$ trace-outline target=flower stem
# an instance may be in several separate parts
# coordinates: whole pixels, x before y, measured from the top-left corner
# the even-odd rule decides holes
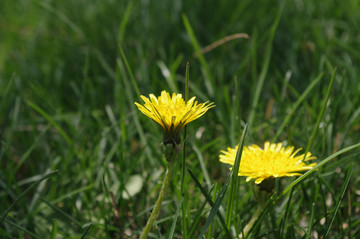
[[[148,235],[148,234],[152,228],[153,224],[155,221],[160,211],[161,205],[168,187],[170,183],[170,181],[172,170],[175,164],[176,163],[170,162],[169,161],[168,166],[159,195],[154,208],[140,237],[140,239],[146,239]]]

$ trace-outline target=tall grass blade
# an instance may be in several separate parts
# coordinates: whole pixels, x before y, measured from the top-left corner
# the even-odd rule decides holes
[[[130,77],[131,81],[133,85],[133,87],[139,99],[140,99],[140,91],[137,84],[134,76],[127,59],[122,47],[119,43],[119,50],[123,61]]]
[[[194,175],[190,169],[188,169],[188,171],[190,175],[194,181],[196,185],[200,190],[211,207],[214,207],[214,202],[213,202],[211,197],[206,191],[201,184],[197,179],[195,175]],[[232,237],[227,227],[226,226],[224,219],[220,213],[221,212],[217,211],[217,215],[222,226],[228,238],[232,238]]]
[[[232,169],[233,172],[231,180],[230,192],[228,200],[227,210],[226,219],[226,225],[228,229],[230,229],[232,214],[233,216],[233,208],[235,201],[235,196],[237,195],[239,178],[238,174],[240,166],[241,158],[242,153],[245,140],[246,132],[247,134],[248,125],[245,125],[245,127],[242,133],[241,137],[239,141],[239,145],[236,154],[234,165]]]
[[[182,235],[184,239],[188,238],[187,237],[187,223],[188,225],[187,217],[187,213],[186,208],[187,210],[185,183],[186,176],[185,172],[186,168],[186,149],[187,125],[185,125],[184,129],[183,144],[182,165],[181,186],[181,194],[184,199],[185,199],[184,203],[181,204],[182,210]],[[185,84],[185,103],[187,103],[189,98],[189,63],[188,61],[186,65]]]
[[[212,97],[214,96],[214,82],[211,76],[210,69],[205,59],[195,35],[195,34],[187,17],[184,13],[182,17],[183,22],[185,26],[187,32],[191,40],[194,49],[199,59],[201,65],[204,70],[205,78],[205,82],[204,82],[207,89],[209,95]]]
[[[281,125],[277,131],[273,139],[274,142],[276,142],[278,138],[283,131],[285,127],[289,122],[293,114],[299,106],[304,100],[314,87],[320,80],[321,79],[323,74],[320,74],[316,79],[311,82],[311,83],[301,95],[295,103],[287,114]]]
[[[177,220],[179,215],[180,209],[182,208],[184,197],[182,196],[176,211],[170,231],[168,238],[171,239],[173,238],[174,233],[176,225]]]
[[[270,32],[270,36],[268,41],[264,58],[263,66],[258,82],[256,86],[254,97],[252,100],[252,103],[248,119],[247,121],[250,128],[252,128],[252,126],[260,96],[268,69],[269,67],[272,50],[272,45],[276,30],[281,17],[284,6],[283,3],[280,8],[276,18],[271,28]]]
[[[322,118],[324,114],[327,104],[330,94],[333,84],[335,77],[336,71],[337,69],[335,68],[332,74],[332,75],[327,91],[323,104],[314,129],[306,148],[305,152],[304,157],[306,157],[306,155],[312,145],[316,135],[318,129]]]
[[[201,239],[214,219],[220,207],[224,197],[228,186],[230,182],[233,172],[232,170],[229,174],[229,175],[221,190],[216,199],[211,211],[201,232],[198,237],[198,239]]]
[[[192,238],[192,236],[196,229],[201,219],[201,216],[205,207],[208,202],[207,199],[205,199],[200,207],[198,207],[197,212],[197,214],[195,216],[191,226],[190,227],[188,235],[189,238]],[[211,193],[214,187],[211,187],[209,191],[209,195]],[[224,223],[224,220],[223,221]],[[225,223],[224,224],[225,226]]]

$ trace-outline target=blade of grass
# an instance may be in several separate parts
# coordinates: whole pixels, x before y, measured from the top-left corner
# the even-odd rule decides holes
[[[92,227],[93,223],[90,223],[86,228],[83,234],[82,233],[81,239],[85,238],[85,237],[90,229]]]
[[[137,113],[133,117],[135,126],[139,134],[140,138],[141,141],[144,146],[149,146],[149,144],[144,132],[143,127],[142,127]],[[124,74],[122,78],[124,84],[126,89],[125,91],[129,102],[134,102],[134,97],[128,81],[126,78],[126,74]],[[155,162],[155,160],[150,149],[150,147],[145,147],[145,152],[147,156],[151,161],[151,162]],[[117,65],[119,69],[119,70],[123,71],[123,66],[121,61],[119,58],[117,61]],[[134,103],[130,103],[130,108],[132,112],[136,111]],[[138,96],[140,99],[140,92]]]
[[[39,237],[25,228],[13,222],[6,219],[4,219],[4,222],[9,224],[15,227],[20,230],[25,232],[32,236],[33,238],[37,238],[40,239],[40,237]]]
[[[182,208],[184,197],[182,196],[178,206],[175,214],[174,217],[172,225],[170,231],[168,238],[171,239],[173,238],[173,235],[175,230],[177,219],[179,215],[180,209]]]
[[[188,237],[191,238],[201,219],[201,216],[205,207],[208,202],[207,199],[205,199],[200,207],[198,207],[197,213],[195,217],[194,218],[192,225],[191,225],[189,230]],[[214,187],[212,186],[209,191],[209,195],[211,193]],[[224,222],[224,220],[222,221]],[[222,224],[224,225],[226,224]]]
[[[54,171],[53,171],[46,174],[38,180],[31,185],[19,195],[3,214],[0,220],[0,223],[2,223],[5,218],[10,211],[22,197],[38,184],[44,180],[50,177],[59,172],[58,170]]]
[[[321,79],[323,74],[320,74],[316,79],[311,82],[311,83],[301,95],[295,103],[291,108],[289,112],[286,116],[281,125],[277,131],[273,139],[273,142],[276,142],[278,138],[290,120],[293,114],[299,106],[304,100],[314,87],[320,80]]]
[[[15,170],[14,169],[14,173],[15,175],[24,163],[29,157],[30,155],[36,147],[45,134],[49,130],[50,126],[51,125],[47,125],[41,133],[37,138],[35,141],[23,155],[17,164]]]
[[[277,200],[284,196],[289,190],[303,180],[309,175],[327,163],[331,160],[342,154],[343,154],[358,147],[360,147],[360,143],[353,145],[338,151],[333,154],[329,156],[314,167],[295,180],[281,192],[277,199]]]
[[[267,210],[270,203],[274,203],[274,204],[280,200],[284,195],[296,185],[304,179],[313,172],[327,163],[331,160],[340,155],[358,147],[360,147],[360,143],[353,145],[339,151],[331,155],[325,159],[313,168],[305,173],[301,176],[295,180],[288,186],[278,195],[274,194],[270,197],[264,205],[264,207],[259,216],[257,220],[249,231],[247,235],[248,236],[250,235],[252,231],[256,229],[259,225],[260,227],[260,222],[264,216]]]
[[[41,198],[40,199],[41,201],[45,203],[55,211],[58,212],[68,219],[72,222],[76,224],[77,226],[82,227],[82,224],[77,220],[67,213],[54,205],[46,200]]]
[[[131,69],[124,52],[122,47],[121,44],[118,44],[119,48],[120,54],[124,63],[129,75],[135,91],[139,99],[140,99],[140,95],[141,95],[137,84],[134,76]]]
[[[307,232],[308,235],[311,235],[312,227],[314,222],[315,216],[315,204],[313,201],[311,209],[311,214],[310,218],[309,225]]]
[[[237,195],[239,178],[238,174],[240,166],[241,158],[242,153],[245,140],[246,132],[247,134],[248,125],[246,125],[244,129],[240,138],[238,148],[236,154],[234,165],[232,169],[233,172],[231,180],[230,191],[227,208],[226,221],[226,225],[229,230],[230,228],[232,215],[234,203],[235,203],[235,195]]]
[[[195,143],[192,146],[192,148],[197,156],[200,166],[201,170],[203,173],[204,178],[207,186],[210,187],[211,183],[211,180],[207,169],[205,165],[203,156],[200,150]]]
[[[188,225],[187,216],[187,211],[186,213],[187,203],[185,189],[185,183],[186,176],[185,172],[186,166],[186,149],[187,125],[185,125],[184,130],[183,150],[182,159],[182,165],[181,186],[181,194],[182,196],[185,200],[181,207],[182,211],[182,235],[184,239],[188,238],[187,237],[187,223]],[[189,63],[188,61],[186,65],[185,84],[185,105],[188,101],[189,97]]]
[[[41,115],[52,125],[57,129],[60,134],[61,135],[62,135],[66,142],[70,145],[72,145],[72,142],[70,138],[66,133],[60,126],[61,125],[57,124],[55,120],[43,110],[39,107],[30,101],[27,101],[28,105]]]
[[[315,127],[311,136],[308,144],[305,151],[304,158],[305,158],[307,153],[311,147],[315,138],[317,131],[319,127],[320,123],[325,111],[330,94],[333,84],[335,77],[336,71],[337,69],[335,68],[332,74],[332,75],[327,91],[322,107],[316,123]]]
[[[262,71],[261,71],[258,82],[256,86],[254,97],[252,100],[252,103],[249,115],[249,116],[247,121],[250,129],[252,126],[255,114],[259,100],[261,91],[262,90],[266,75],[269,67],[272,50],[272,45],[276,30],[281,17],[284,5],[285,4],[281,4],[281,7],[280,7],[275,20],[271,28],[270,33],[269,39],[267,45],[265,54],[264,59]]]
[[[289,211],[291,199],[293,194],[294,189],[294,187],[291,191],[286,207],[284,216],[280,224],[280,238],[283,238],[283,234],[285,229],[285,223],[287,216],[287,215]]]
[[[188,169],[188,171],[190,175],[194,181],[196,185],[200,190],[212,208],[214,207],[214,203],[212,200],[211,196],[207,193],[205,189],[197,179],[195,175],[194,175],[190,169]],[[217,211],[217,215],[222,226],[228,238],[232,238],[232,237],[227,227],[226,226],[224,219],[220,213],[221,212]]]
[[[69,17],[62,12],[58,10],[58,8],[51,5],[51,2],[41,1],[35,1],[35,3],[39,5],[45,9],[53,15],[51,16],[55,16],[67,25],[68,25],[70,29],[74,31],[81,39],[86,39],[86,37],[81,28],[76,25]]]
[[[271,203],[275,203],[274,199],[276,194],[273,194],[265,203],[262,209],[260,208],[257,210],[261,210],[261,211],[256,220],[253,225],[250,229],[245,236],[245,239],[248,238],[249,235],[251,235],[252,231],[257,230],[257,229],[260,225]],[[258,211],[254,213],[257,214],[258,212]]]
[[[56,239],[57,229],[58,225],[57,227],[57,223],[56,219],[54,219],[53,224],[51,235],[51,239]]]
[[[201,232],[198,237],[198,239],[201,239],[214,219],[220,207],[226,192],[228,186],[230,182],[233,172],[232,170],[229,174],[229,175],[221,190],[216,199],[211,211]]]
[[[183,22],[185,26],[187,32],[191,40],[191,42],[196,53],[199,59],[201,65],[204,70],[205,84],[206,87],[209,95],[212,97],[214,96],[214,82],[211,76],[210,69],[205,59],[198,42],[196,38],[195,34],[187,17],[184,13],[182,17]]]
[[[133,8],[133,2],[130,1],[127,6],[122,17],[121,22],[119,27],[118,40],[120,42],[124,41],[123,40],[126,28],[128,22]]]
[[[327,237],[330,231],[332,225],[334,221],[338,211],[341,203],[345,194],[346,190],[348,187],[350,179],[351,178],[354,166],[354,163],[352,163],[352,164],[348,170],[347,171],[346,177],[344,182],[340,191],[339,197],[335,206],[335,209],[331,219],[328,225],[324,238],[328,238]]]

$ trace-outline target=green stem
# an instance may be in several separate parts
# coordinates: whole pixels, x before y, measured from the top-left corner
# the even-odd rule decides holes
[[[168,166],[159,195],[154,208],[140,237],[140,239],[144,239],[147,238],[148,234],[152,228],[153,224],[155,221],[160,211],[161,205],[168,187],[170,183],[170,181],[172,170],[175,164],[176,163],[170,162],[169,161]]]

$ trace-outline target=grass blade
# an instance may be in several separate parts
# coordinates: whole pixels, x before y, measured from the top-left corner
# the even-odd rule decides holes
[[[336,68],[335,68],[332,74],[332,75],[327,91],[321,110],[319,115],[313,132],[311,136],[308,144],[305,151],[304,158],[312,145],[316,135],[318,129],[322,118],[324,114],[327,104],[330,94],[333,84],[335,77],[336,72]]]
[[[3,214],[0,220],[0,223],[2,223],[5,218],[10,211],[22,197],[38,184],[44,180],[52,176],[57,173],[58,173],[58,170],[54,171],[53,171],[46,174],[38,180],[31,185],[24,191],[20,194],[18,198],[16,198],[12,204],[9,207]]]
[[[252,126],[257,106],[259,101],[260,95],[265,79],[267,72],[269,67],[272,50],[272,45],[276,30],[282,14],[283,7],[284,5],[282,4],[275,20],[270,31],[270,37],[267,44],[264,60],[263,66],[258,82],[256,86],[254,97],[252,101],[251,109],[249,115],[248,119],[247,121],[250,128]]]
[[[190,227],[188,235],[189,238],[191,238],[201,219],[201,216],[205,207],[208,202],[207,199],[205,199],[202,204],[197,210],[197,214],[195,216],[191,226]],[[209,191],[209,195],[211,193],[214,187],[211,187]],[[224,220],[223,221],[224,223]],[[225,223],[224,224],[225,226]]]
[[[273,139],[274,143],[278,138],[290,120],[293,114],[306,97],[311,91],[314,87],[320,80],[321,79],[323,74],[320,74],[316,79],[311,82],[311,83],[301,95],[295,103],[290,110],[290,111],[286,116],[281,125],[277,131],[276,134]]]
[[[327,236],[329,233],[332,225],[334,221],[338,211],[341,203],[345,194],[346,190],[348,187],[350,179],[351,178],[354,166],[354,162],[348,170],[347,173],[345,180],[345,181],[342,186],[339,196],[339,197],[335,206],[335,209],[333,215],[327,228],[326,232],[324,236],[324,238],[327,238]]]
[[[85,230],[81,237],[81,239],[85,238],[85,237],[90,229],[92,227],[93,223],[90,223]]]
[[[237,151],[233,168],[232,169],[233,172],[231,180],[230,193],[228,200],[226,220],[226,225],[228,229],[230,229],[231,219],[233,210],[233,206],[235,202],[235,195],[237,195],[239,178],[238,174],[240,166],[241,157],[245,140],[246,132],[247,134],[248,125],[246,125],[242,133],[241,137],[239,141],[239,145]]]
[[[48,205],[50,207],[61,214],[72,222],[76,224],[77,226],[82,227],[82,224],[77,220],[67,213],[54,205],[46,200],[44,199],[39,199]]]
[[[124,52],[121,45],[119,43],[119,50],[123,61],[127,70],[131,80],[136,93],[139,99],[140,99],[140,91],[137,84],[134,76],[131,69]]]
[[[57,226],[57,222],[54,218],[53,225],[51,235],[51,239],[56,239],[57,230],[58,224]]]
[[[208,92],[208,93],[212,98],[214,95],[214,88],[213,86],[214,84],[211,76],[210,69],[205,59],[198,42],[196,38],[195,34],[187,17],[184,13],[182,17],[183,22],[185,26],[187,32],[190,38],[195,51],[199,59],[201,65],[204,70],[205,78],[205,82],[204,82]]]
[[[197,179],[195,175],[194,175],[190,169],[188,169],[188,171],[190,175],[194,181],[195,183],[202,193],[211,207],[214,207],[214,202],[213,202],[211,197],[206,191],[201,184]],[[222,226],[228,238],[232,238],[232,237],[227,227],[226,226],[224,219],[218,210],[217,215]]]
[[[184,197],[182,196],[178,206],[176,212],[174,216],[173,222],[171,227],[170,232],[168,237],[169,239],[173,238],[173,236],[175,229],[176,224],[178,216],[179,216],[180,209],[182,208]]]
[[[299,177],[295,180],[288,186],[284,189],[278,197],[277,200],[284,196],[289,190],[300,182],[313,172],[315,171],[331,160],[342,154],[347,152],[358,147],[360,147],[360,143],[353,145],[343,149],[331,155],[322,161],[310,170],[305,173],[301,176]]]
[[[233,172],[232,170],[229,174],[229,175],[221,190],[216,199],[208,218],[207,219],[205,224],[199,236],[198,235],[198,239],[201,239],[212,222],[217,214],[222,202],[226,192],[228,186],[230,182]]]
[[[187,206],[186,202],[185,183],[184,184],[186,177],[185,173],[186,165],[186,145],[187,129],[187,125],[185,125],[184,130],[183,139],[184,137],[182,160],[182,165],[181,186],[181,194],[183,199],[184,197],[185,201],[185,202],[181,204],[182,210],[182,235],[184,239],[188,238],[187,237],[187,225],[188,223],[187,218],[187,214],[186,210]],[[189,98],[189,62],[187,62],[186,66],[185,87],[185,101],[187,104],[187,102]]]
[[[70,138],[62,128],[61,128],[59,124],[57,124],[55,120],[43,110],[39,107],[30,101],[28,101],[27,104],[41,115],[47,120],[48,120],[50,124],[54,126],[63,137],[69,145],[72,145],[72,142]]]
[[[17,224],[6,219],[3,221],[19,229],[20,230],[21,230],[27,233],[33,237],[34,238],[38,238],[40,239],[40,237],[39,237],[25,228]]]

